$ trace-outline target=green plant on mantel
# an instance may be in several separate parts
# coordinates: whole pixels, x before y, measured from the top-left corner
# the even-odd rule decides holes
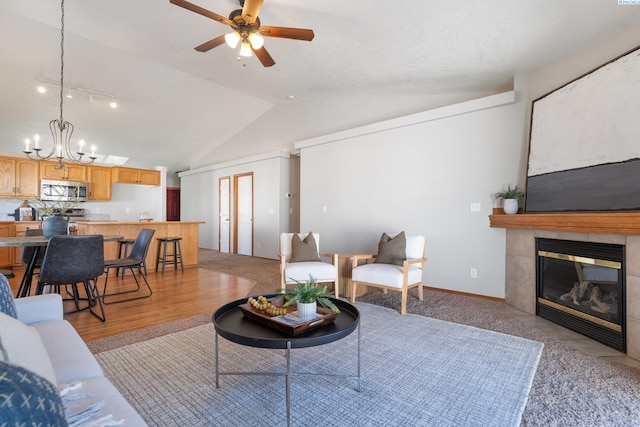
[[[524,198],[525,192],[516,185],[512,188],[510,183],[505,190],[504,188],[502,192],[496,193],[495,197],[500,200],[511,199],[515,199],[520,200]]]
[[[310,275],[307,281],[303,282],[290,278],[295,281],[297,285],[293,288],[289,289],[279,289],[278,291],[283,293],[286,301],[283,306],[286,307],[294,303],[312,303],[315,301],[322,306],[329,309],[338,314],[340,311],[336,305],[328,298],[332,294],[329,294],[326,285],[321,288],[316,286],[317,279]]]

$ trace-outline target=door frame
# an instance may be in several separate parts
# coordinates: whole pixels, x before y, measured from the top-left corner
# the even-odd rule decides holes
[[[251,176],[251,240],[251,257],[253,254],[254,220],[253,222],[254,214],[254,185],[253,172],[248,172],[244,173],[233,175],[233,192],[234,196],[233,205],[234,210],[233,215],[234,220],[233,229],[233,254],[238,254],[238,226],[239,222],[238,201],[238,179],[244,177]]]
[[[218,250],[221,251],[222,241],[222,231],[221,233],[222,227],[221,209],[222,205],[222,195],[221,188],[223,180],[228,180],[228,185],[229,187],[227,197],[228,198],[227,203],[229,210],[231,210],[231,176],[223,176],[218,178],[218,229],[219,233],[218,238]],[[229,253],[231,253],[231,226],[229,223],[228,229],[228,233],[227,240],[229,247]],[[231,211],[229,213],[229,222],[231,219]]]

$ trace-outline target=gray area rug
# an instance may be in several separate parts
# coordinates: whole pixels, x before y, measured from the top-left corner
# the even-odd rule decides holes
[[[521,427],[542,427],[555,426],[562,427],[587,426],[591,427],[640,426],[640,370],[608,361],[582,352],[551,335],[526,323],[530,317],[500,301],[459,294],[426,289],[424,301],[418,301],[415,289],[409,292],[407,311],[414,314],[482,328],[541,342],[545,344],[521,422]],[[279,285],[278,261],[236,255],[222,254],[217,251],[201,250],[200,254],[201,266],[252,279],[258,282],[249,294],[254,295],[270,293]],[[210,322],[211,316],[208,314],[182,322],[172,322],[130,333],[89,342],[89,347],[96,353],[174,332]],[[357,300],[397,310],[400,306],[399,293],[384,294],[377,290],[371,290]]]
[[[362,339],[362,392],[355,391],[356,379],[297,376],[292,378],[292,426],[334,425],[339,426],[518,426],[543,347],[541,343],[498,333],[414,315],[400,316],[397,311],[364,303],[356,303],[361,315]],[[284,377],[222,376],[220,389],[215,389],[214,358],[214,330],[211,324],[201,326],[97,354],[107,376],[152,426],[281,426],[286,424]],[[328,372],[353,375],[356,371],[357,332],[341,340],[324,346],[292,350],[292,370],[299,372]],[[285,367],[284,352],[242,346],[220,338],[221,371],[282,371]]]

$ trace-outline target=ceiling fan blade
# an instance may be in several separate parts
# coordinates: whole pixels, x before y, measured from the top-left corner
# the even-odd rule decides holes
[[[217,21],[224,24],[230,25],[233,23],[229,19],[196,5],[184,0],[170,0],[170,4],[171,3],[184,8],[191,11],[202,15],[209,18]]]
[[[269,37],[285,38],[301,40],[310,41],[314,38],[314,34],[313,30],[308,29],[292,28],[283,27],[265,26],[260,26],[259,31],[262,36]]]
[[[200,52],[206,52],[224,43],[225,43],[225,36],[224,34],[217,37],[198,46],[194,49]]]
[[[255,22],[258,16],[260,10],[262,6],[264,0],[245,0],[244,5],[242,11],[242,17],[246,22],[251,24]]]
[[[252,47],[252,50],[256,56],[260,61],[264,67],[268,67],[272,66],[276,63],[275,62],[271,56],[263,46],[259,49],[253,49]]]

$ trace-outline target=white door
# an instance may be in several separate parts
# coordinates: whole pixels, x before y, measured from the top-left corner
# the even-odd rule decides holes
[[[219,180],[219,251],[225,253],[230,253],[230,177],[221,177]]]
[[[253,173],[234,176],[234,180],[236,196],[235,198],[236,234],[236,238],[235,253],[243,255],[253,255]]]

